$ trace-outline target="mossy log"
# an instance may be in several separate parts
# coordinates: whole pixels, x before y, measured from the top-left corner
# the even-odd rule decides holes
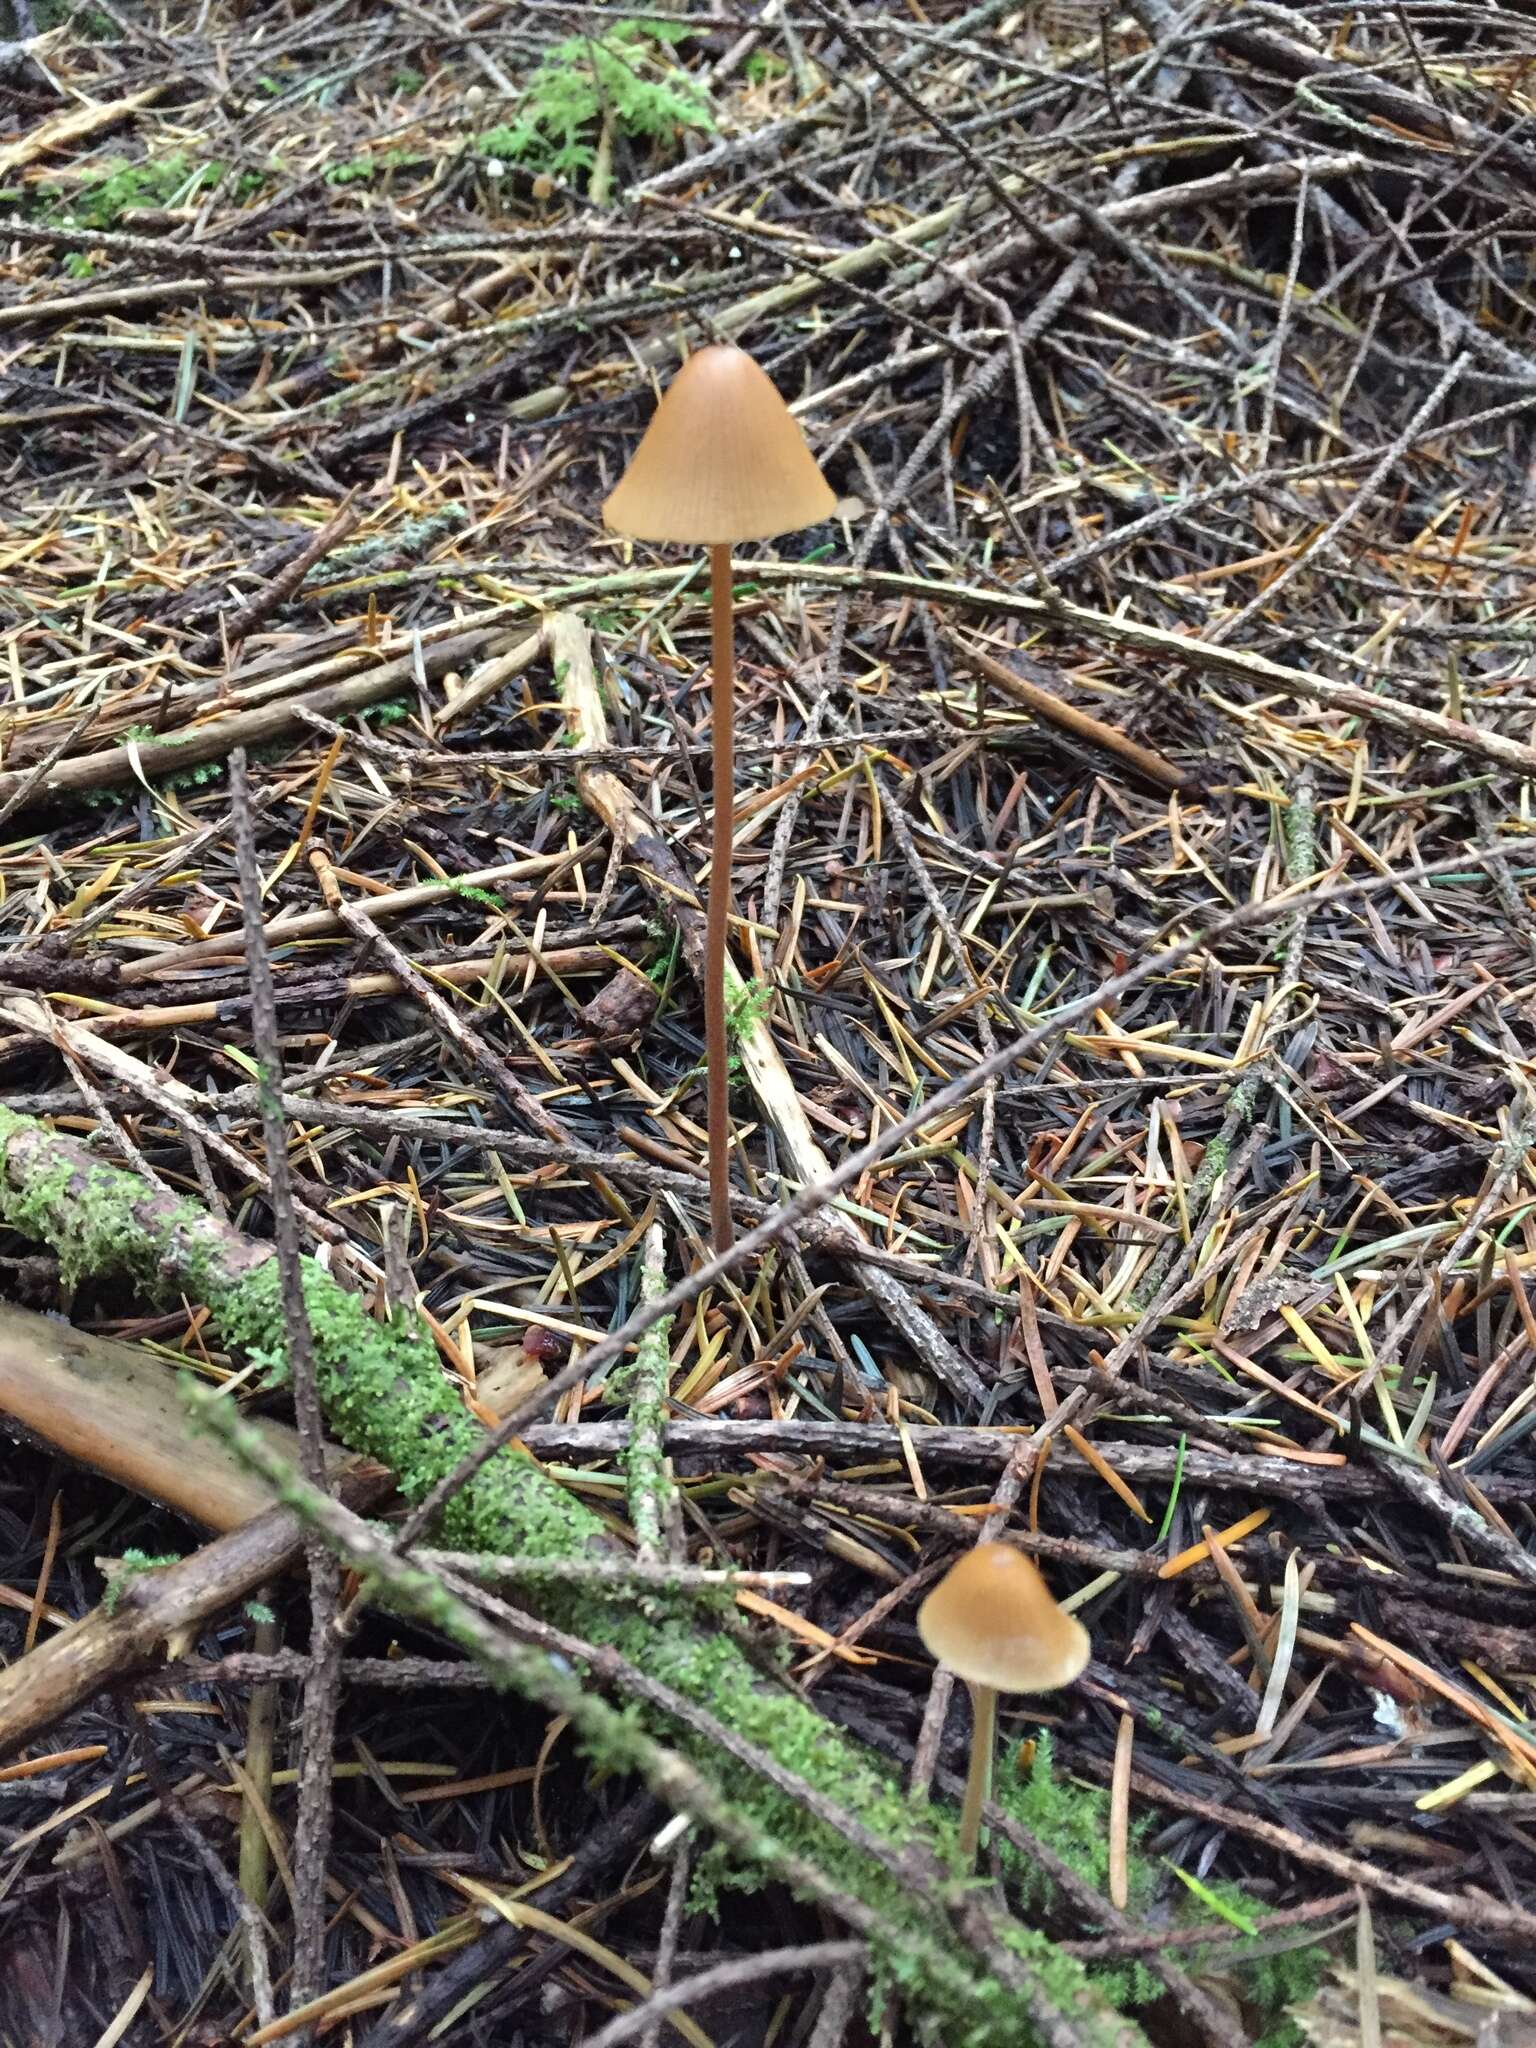
[[[917,2031],[947,2048],[1130,2048],[1144,2038],[1039,1931],[977,1909],[978,1898],[957,1881],[953,1827],[945,1814],[912,1806],[887,1771],[789,1689],[764,1680],[734,1639],[708,1624],[696,1600],[627,1604],[579,1583],[540,1590],[538,1607],[553,1624],[632,1661],[777,1767],[771,1776],[708,1745],[687,1725],[659,1729],[763,1840],[818,1869],[866,1913],[883,1982],[903,1996]],[[285,1357],[278,1266],[273,1250],[216,1221],[191,1201],[167,1195],[35,1122],[0,1109],[0,1222],[54,1247],[68,1279],[126,1276],[148,1297],[184,1296],[207,1307],[223,1342],[279,1367]],[[420,1501],[482,1439],[481,1427],[457,1401],[419,1324],[402,1314],[383,1324],[315,1263],[305,1260],[304,1285],[322,1399],[331,1428],[347,1447],[390,1467],[405,1498]],[[443,1511],[440,1534],[455,1548],[570,1560],[605,1549],[610,1540],[601,1520],[524,1453],[510,1449],[493,1457]],[[785,1772],[798,1780],[856,1825],[842,1832],[785,1789]],[[988,1942],[1007,1954],[1002,1977],[981,1961]],[[736,1869],[730,1881],[751,1883],[760,1873]],[[987,1935],[978,1947],[966,1937],[981,1924]]]

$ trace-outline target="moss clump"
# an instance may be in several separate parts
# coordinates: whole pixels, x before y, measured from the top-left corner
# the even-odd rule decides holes
[[[375,1321],[357,1296],[344,1292],[320,1269],[304,1261],[304,1292],[315,1352],[319,1390],[328,1421],[342,1442],[390,1467],[407,1499],[418,1502],[483,1440],[483,1429],[461,1406],[438,1366],[430,1341],[415,1319],[398,1314],[389,1322]],[[493,1460],[444,1510],[441,1533],[456,1548],[486,1550],[515,1546],[525,1556],[540,1560],[572,1558],[605,1538],[602,1522],[572,1496],[557,1488],[527,1454],[509,1450]],[[204,1296],[226,1342],[261,1361],[280,1366],[285,1359],[280,1278],[275,1257],[229,1282],[210,1275]]]
[[[153,1235],[173,1240],[207,1222],[206,1214],[192,1200],[171,1201],[147,1189],[143,1181],[70,1148],[69,1153],[51,1151],[26,1170],[25,1177],[0,1184],[0,1219],[21,1234],[48,1242],[56,1251],[65,1288],[72,1288],[89,1275],[128,1271],[155,1292],[163,1285],[156,1251],[137,1210],[150,1201],[158,1211]],[[14,1134],[39,1131],[40,1127],[0,1107],[0,1161]]]
[[[116,1565],[108,1574],[101,1604],[108,1615],[115,1614],[128,1587],[137,1579],[157,1569],[180,1562],[179,1553],[149,1554],[138,1548],[128,1548],[122,1554]]]
[[[1107,1796],[1100,1788],[1071,1779],[1056,1768],[1049,1731],[1038,1737],[1026,1764],[1022,1744],[1000,1770],[994,1796],[1012,1820],[1051,1848],[1085,1883],[1101,1894],[1108,1891],[1110,1834]],[[1133,1963],[1096,1972],[1096,1983],[1119,2006],[1131,2008],[1153,2002],[1161,1990],[1155,1978],[1141,1965]],[[1022,1898],[1044,1909],[1050,1902],[1051,1883],[1039,1866],[1004,1839],[997,1844],[1003,1866]],[[1128,1863],[1130,1912],[1134,1918],[1146,1914],[1156,1888],[1154,1868],[1136,1850],[1142,1826],[1132,1827]]]
[[[670,1359],[669,1346],[672,1318],[666,1315],[639,1339],[633,1358],[622,1362],[609,1374],[606,1389],[609,1401],[628,1405],[632,1432],[623,1458],[631,1519],[642,1555],[658,1552],[664,1523],[675,1499],[662,1443]],[[665,1286],[662,1235],[659,1224],[649,1232],[641,1263],[641,1300],[647,1304],[660,1298]]]
[[[1303,779],[1284,815],[1283,826],[1284,851],[1287,879],[1293,883],[1309,879],[1316,874],[1317,866],[1315,797],[1309,776]]]
[[[187,204],[225,178],[229,167],[216,159],[198,164],[183,151],[134,163],[120,158],[108,161],[101,176],[83,183],[72,201],[58,203],[53,212],[66,223],[104,231],[116,228],[125,213],[137,208],[161,208]],[[246,196],[263,182],[256,173],[244,172],[237,182],[237,196]]]
[[[730,980],[727,999],[727,1032],[731,1043],[738,1045],[764,1021],[773,1006],[773,990],[766,986],[753,987],[733,976]]]
[[[1309,1929],[1287,1935],[1278,1932],[1266,1943],[1263,1932],[1264,1910],[1241,1886],[1221,1879],[1203,1879],[1200,1890],[1222,1921],[1216,1931],[1229,1936],[1231,1925],[1254,1927],[1255,1939],[1252,1951],[1233,1950],[1228,1939],[1208,1954],[1197,1948],[1189,1951],[1188,1965],[1198,1972],[1204,1965],[1227,1981],[1242,2005],[1255,2048],[1302,2048],[1305,2032],[1291,2014],[1316,1996],[1328,1964],[1328,1951]]]
[[[476,150],[484,159],[513,162],[568,178],[594,166],[599,146],[599,130],[606,119],[621,135],[659,145],[671,141],[682,128],[712,129],[714,124],[708,100],[700,86],[667,58],[667,49],[688,36],[688,24],[652,17],[644,21],[619,20],[601,36],[579,35],[551,47],[528,78],[525,96],[516,118],[479,136]]]
[[[1289,2014],[1315,1995],[1327,1964],[1327,1952],[1307,1931],[1289,1939],[1277,1934],[1270,1944],[1263,1939],[1264,1907],[1238,1884],[1217,1879],[1193,1881],[1183,1873],[1184,1883],[1172,1903],[1172,1924],[1188,1929],[1206,1922],[1219,1941],[1208,1951],[1196,1945],[1182,1952],[1183,1964],[1198,1976],[1207,1970],[1224,1981],[1242,2006],[1255,2048],[1301,2048],[1304,2034]],[[1055,1766],[1049,1733],[1040,1736],[1028,1766],[1000,1770],[996,1798],[1014,1820],[1044,1841],[1096,1891],[1108,1891],[1109,1798],[1102,1788],[1066,1777]],[[1161,1986],[1145,1966],[1134,1963],[1095,1974],[1099,1990],[1129,2011],[1153,2004],[1161,1995]],[[1146,1922],[1159,1889],[1159,1867],[1140,1848],[1148,1822],[1132,1825],[1128,1863],[1130,1918]],[[1049,1888],[1036,1867],[1006,1843],[1000,1845],[1004,1866],[1021,1896],[1045,1905]],[[1233,1951],[1230,1938],[1233,1926],[1253,1933],[1253,1949]]]
[[[1047,1730],[1037,1738],[1025,1763],[1025,1745],[1021,1744],[999,1770],[994,1795],[1001,1806],[1024,1830],[1049,1842],[1057,1855],[1098,1892],[1106,1892],[1109,1874],[1108,1798],[1100,1788],[1074,1780],[1057,1771],[1051,1737]],[[1024,1897],[1043,1903],[1047,1886],[1039,1869],[1003,1843],[1003,1856],[1017,1865],[1013,1873]],[[1144,1909],[1154,1888],[1153,1874],[1145,1859],[1133,1854],[1129,1860],[1132,1913]]]

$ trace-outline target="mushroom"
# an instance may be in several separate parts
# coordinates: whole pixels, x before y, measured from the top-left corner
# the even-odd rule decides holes
[[[981,1809],[990,1788],[998,1692],[1048,1692],[1072,1683],[1085,1668],[1090,1652],[1089,1636],[1079,1621],[1056,1603],[1033,1560],[1006,1543],[981,1542],[960,1558],[924,1601],[917,1614],[918,1631],[928,1652],[969,1684],[974,1707],[971,1755],[961,1814],[959,1846],[966,1869],[974,1866],[980,1835]]]
[[[715,1251],[724,1252],[733,1240],[729,1192],[729,1076],[725,997],[725,963],[732,849],[734,681],[731,546],[775,536],[829,519],[837,503],[790,412],[766,374],[749,355],[732,345],[709,345],[691,354],[666,391],[623,477],[602,508],[608,527],[635,539],[705,546],[709,551],[712,601],[713,823],[707,910],[705,982],[710,1202]]]

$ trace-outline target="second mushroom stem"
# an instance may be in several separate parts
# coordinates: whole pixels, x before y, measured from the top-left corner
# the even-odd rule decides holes
[[[967,1872],[974,1868],[978,1851],[983,1807],[990,1793],[995,1744],[997,1693],[994,1688],[973,1682],[969,1687],[973,1705],[973,1732],[969,1766],[961,1813],[959,1847],[963,1867]]]
[[[712,838],[707,901],[705,980],[708,1156],[712,1234],[716,1254],[727,1251],[733,1240],[730,1188],[729,1063],[725,971],[733,847],[734,777],[734,632],[730,545],[714,545],[709,548],[711,578],[713,794]]]

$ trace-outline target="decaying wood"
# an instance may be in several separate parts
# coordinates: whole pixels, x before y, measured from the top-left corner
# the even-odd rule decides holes
[[[0,175],[8,175],[45,155],[127,121],[137,111],[152,104],[168,89],[166,80],[151,84],[118,100],[80,103],[50,116],[20,138],[0,148]],[[32,38],[28,40],[28,54],[40,58],[48,46],[48,38]]]
[[[1157,753],[1047,690],[970,641],[952,633],[946,637],[965,663],[979,671],[1007,694],[1050,723],[1113,754],[1158,787],[1175,791],[1193,788],[1189,775]]]
[[[14,795],[37,801],[168,775],[226,758],[232,748],[261,746],[303,726],[302,712],[340,718],[384,700],[412,681],[419,664],[429,676],[438,676],[471,659],[487,655],[505,636],[495,626],[470,630],[371,665],[344,680],[292,697],[283,697],[192,726],[170,738],[137,741],[60,761],[38,780],[13,771],[0,775],[0,803]]]
[[[76,1330],[66,1321],[0,1303],[0,1430],[13,1426],[51,1448],[213,1530],[230,1531],[272,1507],[272,1491],[220,1446],[193,1430],[167,1368],[134,1346]],[[290,1426],[268,1418],[260,1425],[291,1452],[294,1438]]]

